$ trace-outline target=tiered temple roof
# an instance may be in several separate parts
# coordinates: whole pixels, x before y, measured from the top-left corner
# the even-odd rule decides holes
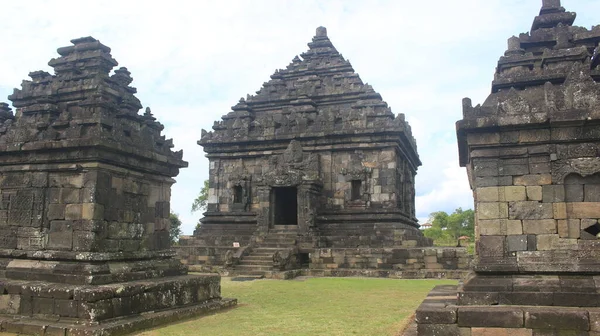
[[[498,62],[492,86],[492,92],[483,104],[472,107],[470,99],[464,99],[463,104],[464,120],[459,121],[457,125],[459,129],[479,128],[549,122],[568,119],[583,120],[589,118],[595,119],[600,118],[600,102],[595,99],[595,95],[587,93],[600,91],[600,59],[598,55],[600,39],[600,24],[589,29],[573,25],[577,13],[566,11],[561,5],[560,0],[544,0],[539,15],[535,18],[530,32],[508,38],[508,48]],[[468,159],[465,147],[460,144],[461,164],[465,165]]]
[[[125,152],[137,158],[146,159],[159,157],[165,173],[174,176],[178,168],[188,166],[182,159],[182,151],[174,152],[172,139],[167,139],[161,133],[164,127],[153,116],[148,107],[143,115],[137,113],[142,107],[140,101],[135,97],[136,89],[130,86],[132,79],[128,70],[122,67],[109,74],[117,64],[110,54],[111,49],[92,37],[85,37],[72,40],[73,45],[58,49],[59,57],[51,60],[49,64],[55,71],[54,76],[44,71],[36,71],[29,74],[31,80],[22,81],[22,89],[16,89],[9,97],[18,112],[15,117],[6,103],[0,104],[0,151],[6,154],[11,151],[56,149],[61,148],[78,148],[94,146]],[[35,128],[29,127],[33,123]]]
[[[407,144],[407,155],[416,166],[420,165],[416,149],[416,144],[404,114],[394,115],[379,93],[375,92],[371,85],[364,83],[348,61],[337,51],[328,37],[326,28],[318,27],[307,52],[295,57],[285,69],[277,70],[255,95],[249,95],[232,108],[232,112],[223,116],[221,121],[216,121],[211,132],[203,131],[200,143],[209,154],[223,150],[219,144],[237,144],[250,141],[286,141],[286,146],[290,139],[302,139],[366,135],[376,133],[388,133],[401,134],[402,142]]]

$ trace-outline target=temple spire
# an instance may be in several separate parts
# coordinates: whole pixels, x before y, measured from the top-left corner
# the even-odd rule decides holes
[[[316,33],[312,40],[312,42],[308,43],[309,48],[311,51],[315,51],[319,53],[328,52],[333,52],[337,53],[337,51],[329,39],[327,35],[327,30],[324,26],[320,26],[316,29]]]
[[[567,26],[571,26],[576,18],[576,13],[572,12],[567,12],[561,5],[561,0],[542,0],[542,7],[538,16],[534,20],[531,30],[532,31],[543,28],[552,28],[556,27],[560,24]]]

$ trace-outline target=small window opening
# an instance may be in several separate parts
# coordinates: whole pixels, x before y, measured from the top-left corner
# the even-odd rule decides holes
[[[234,203],[242,203],[243,194],[243,190],[241,186],[234,186],[233,189]]]
[[[597,221],[596,223],[584,229],[584,231],[594,236],[598,237],[598,236],[600,233],[600,225]]]
[[[360,200],[361,198],[361,191],[362,181],[360,180],[352,180],[351,183],[351,200]]]
[[[310,254],[308,253],[299,253],[299,255],[298,256],[300,265],[304,267],[308,267],[310,263]]]

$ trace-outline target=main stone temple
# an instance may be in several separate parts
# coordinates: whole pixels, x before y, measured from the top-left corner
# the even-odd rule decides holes
[[[454,250],[441,251],[431,250],[428,259],[422,247],[432,244],[419,230],[415,214],[415,175],[420,162],[415,141],[403,114],[395,115],[381,96],[369,85],[364,83],[348,61],[333,46],[324,27],[319,27],[307,51],[293,59],[286,69],[276,71],[257,93],[243,98],[207,132],[203,130],[200,143],[210,161],[208,207],[200,226],[193,235],[182,239],[178,248],[183,260],[190,264],[231,266],[238,272],[265,271],[309,266],[312,270],[368,269],[405,270],[457,268],[466,266],[466,256],[459,261]]]

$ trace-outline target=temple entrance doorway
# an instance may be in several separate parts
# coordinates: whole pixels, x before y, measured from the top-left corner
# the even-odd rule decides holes
[[[297,187],[274,187],[272,196],[273,218],[273,225],[298,225],[297,212]]]

